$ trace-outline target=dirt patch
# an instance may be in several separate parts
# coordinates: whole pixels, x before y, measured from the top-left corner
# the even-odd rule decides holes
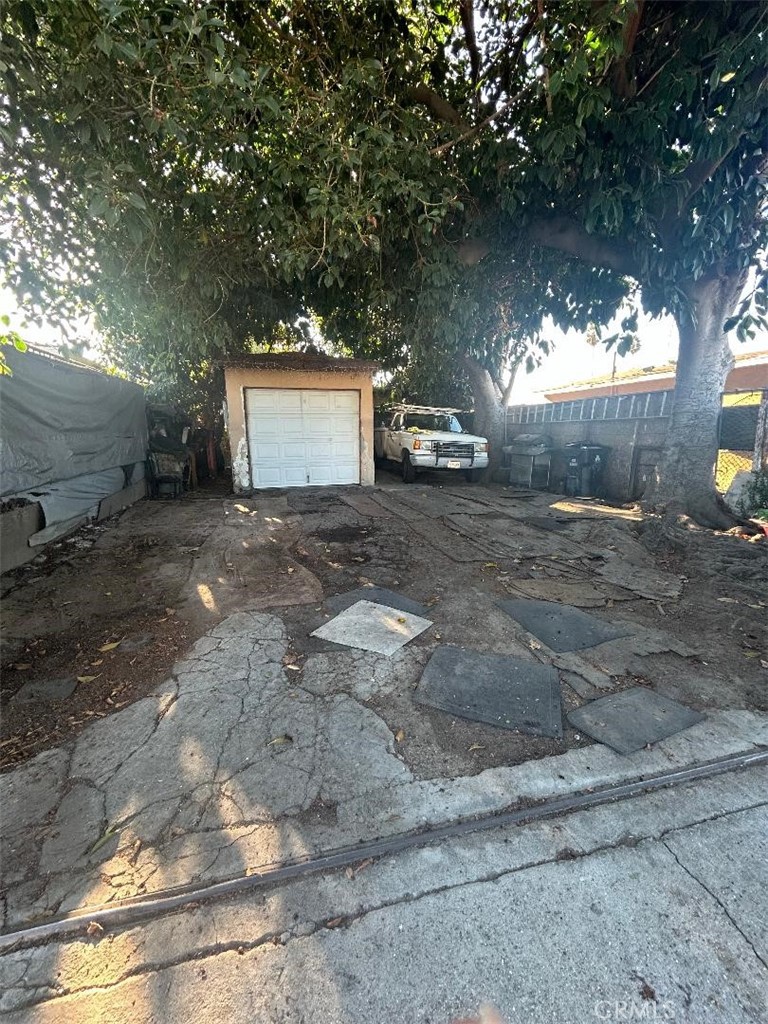
[[[496,608],[495,599],[513,594],[515,581],[536,581],[598,588],[607,602],[595,612],[664,632],[700,651],[696,659],[661,653],[635,659],[628,674],[613,678],[614,690],[640,682],[695,708],[768,708],[768,593],[768,546],[702,532],[684,544],[650,552],[641,541],[638,522],[601,507],[599,521],[549,495],[525,496],[524,515],[572,515],[578,537],[571,552],[567,533],[518,526],[524,504],[502,490],[490,492],[495,499],[508,498],[510,515],[477,516],[491,545],[496,534],[523,544],[517,556],[503,550],[481,562],[457,562],[451,555],[462,537],[438,516],[425,517],[413,509],[412,492],[402,485],[387,487],[388,518],[365,514],[342,500],[336,490],[261,495],[246,504],[229,500],[143,502],[107,523],[81,532],[50,548],[33,563],[4,576],[0,763],[9,766],[72,738],[89,723],[141,698],[164,680],[198,636],[226,614],[239,608],[273,608],[287,624],[298,669],[307,654],[340,649],[309,635],[327,619],[322,598],[370,584],[391,588],[427,606],[435,628],[414,643],[419,648],[444,642],[492,653],[521,654],[507,617]],[[419,778],[454,776],[558,753],[588,742],[567,726],[567,710],[598,694],[575,678],[579,690],[563,685],[564,740],[539,739],[468,722],[415,705],[410,682],[366,701],[399,738],[396,749]],[[686,578],[679,599],[612,601],[617,596],[595,572],[606,560],[593,550],[602,546],[607,554]],[[10,700],[27,681],[43,682],[65,676],[91,677],[63,700],[20,703]],[[148,632],[154,639],[129,651],[132,639]],[[536,539],[535,554],[525,548],[529,532]],[[440,504],[441,488],[422,500]],[[411,496],[398,514],[400,493]],[[414,515],[426,529],[414,531]]]
[[[202,631],[178,613],[180,590],[190,575],[196,556],[216,527],[215,502],[184,500],[176,502],[142,502],[101,524],[84,527],[71,536],[46,548],[34,561],[3,576],[0,706],[0,767],[8,767],[69,740],[89,724],[145,696],[164,679]],[[62,700],[38,700],[21,703],[12,699],[26,682],[45,682],[60,677],[81,677],[72,695]],[[100,652],[101,646],[118,644]]]
[[[79,638],[70,633],[29,641],[18,655],[18,660],[3,667],[2,739],[0,743],[0,767],[12,766],[49,747],[61,745],[78,734],[85,726],[145,696],[169,675],[173,665],[189,647],[192,640],[187,623],[166,615],[159,618],[154,616],[134,617],[128,622],[123,618],[110,624],[104,620]],[[19,703],[12,698],[26,682],[51,679],[59,676],[73,676],[80,679],[74,691],[66,700],[41,700]],[[149,634],[154,638],[139,650],[122,650],[120,645],[109,651],[100,651],[100,647],[112,644],[124,637],[130,649],[134,637]]]
[[[371,531],[371,527],[357,526],[350,525],[348,526],[340,526],[328,529],[319,529],[315,531],[314,536],[320,540],[330,543],[346,544],[352,542],[359,541],[363,541],[369,538]]]
[[[419,705],[414,704],[412,691],[373,697],[364,703],[384,719],[397,739],[397,751],[418,779],[477,774],[489,768],[521,763],[563,753],[572,748],[589,745],[592,741],[569,727],[566,714],[585,702],[564,685],[563,690],[563,740],[540,738],[467,720]]]

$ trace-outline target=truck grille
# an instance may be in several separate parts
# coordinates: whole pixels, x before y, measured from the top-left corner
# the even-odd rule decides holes
[[[449,442],[437,442],[435,448],[435,453],[437,458],[447,458],[458,459],[456,458],[470,459],[474,459],[474,445],[471,443]]]

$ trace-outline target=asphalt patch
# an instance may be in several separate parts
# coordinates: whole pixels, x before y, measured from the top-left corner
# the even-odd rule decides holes
[[[427,608],[421,604],[393,591],[386,588],[372,586],[370,587],[361,587],[351,591],[329,597],[325,600],[324,605],[330,612],[338,613],[345,610],[361,600],[367,601],[397,609],[417,616],[426,617],[428,612]]]
[[[535,736],[562,738],[561,694],[558,672],[551,667],[509,656],[486,654],[451,646],[442,646],[435,652],[425,668],[415,693],[417,702],[459,717]]]
[[[631,635],[634,631],[626,625],[614,625],[570,606],[547,601],[528,599],[506,599],[498,602],[500,608],[553,651],[560,653],[593,647],[608,641]]]
[[[371,539],[371,528],[352,525],[343,525],[335,527],[316,529],[313,535],[320,540],[330,543],[349,543],[357,541],[363,541]]]
[[[704,720],[705,716],[651,690],[641,687],[636,687],[619,693],[597,699],[569,713],[568,718],[571,725],[596,741],[608,746],[622,754],[632,753],[676,734]]]

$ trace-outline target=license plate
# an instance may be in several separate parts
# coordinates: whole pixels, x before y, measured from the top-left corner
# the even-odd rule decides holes
[[[456,459],[449,459],[447,462],[447,469],[461,469],[461,464],[460,460]]]

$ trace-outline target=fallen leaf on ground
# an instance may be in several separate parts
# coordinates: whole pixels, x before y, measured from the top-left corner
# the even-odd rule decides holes
[[[104,833],[93,845],[88,852],[90,854],[97,852],[102,847],[113,837],[118,834],[118,829],[109,827]]]
[[[104,660],[100,658],[90,663],[92,667],[96,667],[102,664]]]
[[[290,664],[285,666],[286,669],[293,671],[301,671],[301,666],[293,664]]]
[[[497,563],[493,562],[486,562],[488,563],[484,563],[484,567],[487,568],[494,568],[498,569],[499,567]]]
[[[174,608],[166,607],[165,610],[165,614],[168,616],[172,616],[176,614],[176,610]]]
[[[107,643],[98,648],[100,652],[107,652],[116,649],[120,645],[121,641]]]
[[[401,743],[405,740],[406,736],[405,732],[402,728],[397,731],[395,735],[396,742]]]
[[[91,682],[97,678],[98,678],[98,675],[85,675],[76,677],[78,682],[83,683],[87,683]]]
[[[90,921],[86,929],[86,934],[91,937],[99,937],[104,934],[104,927],[95,921]]]
[[[32,667],[31,663],[18,663],[13,666],[18,671],[24,671],[29,669]]]
[[[250,514],[250,509],[245,506],[241,504],[235,504],[234,507],[236,510],[244,514]]]
[[[397,618],[397,622],[401,624],[403,624],[407,621],[405,617],[401,616]]]
[[[291,736],[287,734],[283,734],[272,739],[268,741],[267,746],[283,746],[291,744],[293,740]]]
[[[295,568],[293,567],[289,567],[287,570],[288,573],[291,574],[295,572]]]
[[[345,922],[345,917],[341,916],[332,919],[326,922],[326,928],[330,929],[337,928]]]
[[[354,878],[354,872],[352,868],[348,866],[345,870],[345,874],[348,879],[351,880]]]
[[[486,746],[475,743],[476,744],[473,744],[468,748],[470,752],[478,750],[482,750],[486,748],[484,747]]]
[[[723,603],[733,603],[738,604],[739,600],[728,597],[719,597],[716,601]]]

